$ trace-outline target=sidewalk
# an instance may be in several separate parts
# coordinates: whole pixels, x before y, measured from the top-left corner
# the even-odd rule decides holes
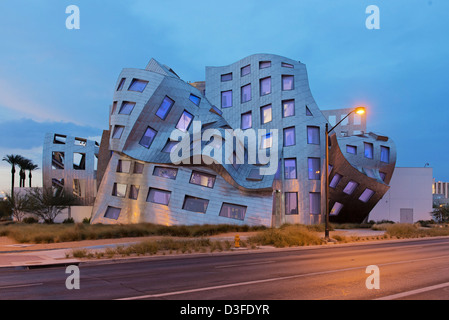
[[[6,268],[30,268],[47,267],[57,265],[61,265],[78,264],[86,260],[70,258],[73,249],[102,250],[111,247],[136,243],[147,240],[157,240],[163,237],[152,237],[123,238],[115,239],[87,240],[81,241],[60,243],[42,244],[19,244],[6,237],[0,237],[0,270]],[[342,230],[332,230],[331,236],[337,234],[343,236],[359,236],[363,237],[384,235],[384,231],[377,231],[366,229],[354,229]],[[239,234],[241,241],[246,239],[254,233],[230,233],[207,237],[210,239],[233,242],[236,234]]]

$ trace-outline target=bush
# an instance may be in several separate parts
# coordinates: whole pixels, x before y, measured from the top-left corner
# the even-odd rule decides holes
[[[37,219],[33,217],[26,217],[24,218],[23,218],[22,222],[26,224],[29,224],[38,223],[38,219]]]
[[[250,243],[255,243],[261,245],[271,245],[277,247],[300,246],[311,245],[315,245],[322,244],[323,240],[313,231],[310,231],[306,226],[300,225],[284,225],[277,229],[275,228],[268,229],[255,236],[249,238]]]

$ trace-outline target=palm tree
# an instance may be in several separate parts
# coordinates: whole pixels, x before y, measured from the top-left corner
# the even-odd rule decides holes
[[[20,180],[19,179],[20,184],[20,188],[25,187],[25,183],[26,175],[25,171],[31,160],[24,158],[23,156],[21,160],[19,160],[18,165],[20,168],[19,176]]]
[[[30,171],[29,172],[29,176],[28,174],[29,180],[29,186],[31,189],[32,185],[32,171],[38,169],[38,165],[33,163],[30,159],[28,163],[27,162],[26,170]]]
[[[3,157],[2,161],[5,161],[11,165],[11,173],[12,177],[11,184],[11,198],[13,202],[14,200],[14,186],[15,174],[16,170],[15,169],[15,165],[18,165],[20,161],[22,161],[24,158],[22,156],[18,155],[10,154],[12,155],[7,155]]]

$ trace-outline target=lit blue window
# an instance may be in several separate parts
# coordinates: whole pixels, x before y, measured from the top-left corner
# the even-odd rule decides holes
[[[199,106],[201,99],[200,97],[199,99],[199,97],[192,94],[191,93],[189,98],[191,102],[192,101],[195,105]]]
[[[390,153],[390,149],[388,147],[382,146],[381,147],[381,161],[387,163],[389,163]]]
[[[136,104],[135,102],[123,101],[121,107],[119,111],[119,114],[123,114],[127,115],[131,114],[131,113],[133,109]]]
[[[373,157],[373,144],[371,143],[366,143],[365,141],[364,146],[364,155],[367,159],[368,158],[372,159]]]
[[[132,91],[143,92],[143,91],[148,83],[148,81],[146,81],[138,79],[133,79],[128,89],[130,91]]]
[[[155,130],[149,127],[148,127],[145,132],[140,141],[139,140],[139,144],[147,148],[149,148],[155,137],[157,133]]]
[[[165,120],[166,117],[174,103],[174,101],[170,98],[167,96],[166,95],[156,113],[157,116],[163,120]]]
[[[176,128],[182,131],[186,132],[188,129],[193,119],[193,115],[186,111],[184,111],[176,126]]]

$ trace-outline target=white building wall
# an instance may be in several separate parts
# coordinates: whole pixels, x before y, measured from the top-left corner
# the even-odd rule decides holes
[[[370,213],[368,220],[379,221],[384,220],[388,220],[396,222],[406,222],[404,213],[401,220],[401,208],[403,213],[409,209],[413,209],[413,222],[420,220],[427,220],[431,219],[430,213],[432,210],[432,194],[433,172],[432,168],[418,168],[396,167],[390,183],[390,189],[377,204]]]

